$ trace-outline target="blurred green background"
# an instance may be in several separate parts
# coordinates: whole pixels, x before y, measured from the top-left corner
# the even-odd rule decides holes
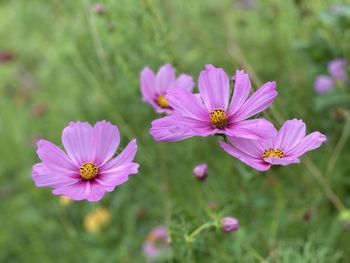
[[[266,0],[262,1],[204,0],[171,1],[151,0],[110,0],[100,1],[106,10],[97,14],[94,9],[96,2],[88,0],[11,0],[0,3],[0,51],[11,55],[0,66],[0,262],[148,262],[142,252],[142,244],[150,230],[159,225],[168,226],[171,234],[171,251],[154,260],[158,262],[261,262],[350,262],[349,232],[346,228],[347,215],[344,207],[334,207],[333,192],[345,206],[350,206],[349,126],[343,115],[335,119],[335,111],[345,113],[350,104],[348,87],[326,96],[317,96],[313,89],[315,75],[326,73],[328,60],[340,57],[350,59],[350,14],[348,6],[340,6],[341,16],[333,10],[346,1],[316,0]],[[139,73],[146,64],[156,70],[164,63],[173,63],[179,73],[186,72],[196,79],[206,63],[222,67],[231,75],[238,68],[246,69],[256,87],[269,80],[277,80],[279,95],[272,109],[262,115],[279,127],[281,121],[295,117],[303,119],[308,125],[308,131],[319,130],[328,136],[328,143],[316,151],[309,153],[302,164],[285,167],[276,167],[265,173],[256,172],[225,153],[217,145],[218,138],[193,138],[177,143],[156,143],[148,133],[151,121],[157,117],[153,109],[141,101],[139,86]],[[36,188],[31,178],[31,168],[38,160],[35,143],[38,138],[44,138],[61,146],[61,133],[70,121],[82,120],[93,123],[103,118],[119,126],[122,136],[122,147],[132,138],[137,137],[139,148],[136,159],[141,165],[139,174],[131,177],[129,181],[104,197],[100,203],[75,202],[63,206],[48,188]],[[225,215],[236,216],[242,227],[236,232],[228,235],[214,229],[202,232],[193,243],[187,243],[183,237],[202,224]],[[84,226],[85,217],[97,207],[106,207],[111,214],[111,221],[99,231],[91,234]],[[202,183],[192,176],[192,168],[203,161],[209,164],[209,178]],[[217,208],[208,207],[208,202],[216,202]]]

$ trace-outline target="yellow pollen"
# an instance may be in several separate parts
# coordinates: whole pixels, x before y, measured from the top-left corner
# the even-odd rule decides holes
[[[80,167],[80,174],[81,178],[85,179],[86,180],[90,180],[96,177],[98,173],[98,167],[94,164],[89,162],[84,164]]]
[[[160,94],[162,95],[159,95],[156,99],[157,104],[161,107],[167,109],[171,108],[166,99],[164,95],[165,94]]]
[[[284,158],[285,156],[285,154],[281,149],[277,148],[279,149],[274,149],[270,148],[269,150],[265,150],[262,156],[263,160],[264,159],[271,157],[280,158]]]
[[[220,129],[224,129],[227,123],[227,116],[225,110],[219,109],[214,109],[210,114],[210,122],[213,127]]]

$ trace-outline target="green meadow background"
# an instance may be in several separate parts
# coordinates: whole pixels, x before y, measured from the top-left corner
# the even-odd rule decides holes
[[[350,58],[350,18],[339,21],[329,11],[331,6],[346,1],[316,0],[260,0],[252,10],[234,0],[193,0],[179,1],[143,0],[110,0],[100,1],[105,7],[104,14],[96,14],[91,7],[97,2],[87,0],[2,0],[0,4],[0,52],[9,51],[15,55],[13,60],[0,64],[0,262],[148,262],[142,252],[142,244],[151,228],[164,224],[170,229],[172,250],[154,261],[162,262],[350,262],[350,233],[346,226],[347,212],[346,207],[350,207],[349,122],[339,115],[339,106],[343,112],[350,104],[348,86],[339,94],[317,96],[313,89],[313,82],[316,74],[325,74],[328,60],[340,57]],[[270,80],[276,80],[279,94],[272,108],[260,115],[269,119],[278,127],[285,120],[298,117],[308,123],[308,132],[318,130],[327,135],[329,141],[319,149],[302,157],[302,164],[285,167],[276,167],[265,173],[257,172],[234,159],[219,148],[216,137],[190,139],[175,143],[157,143],[148,133],[151,121],[158,116],[151,107],[142,102],[139,87],[140,70],[147,65],[156,70],[165,63],[173,63],[178,73],[185,72],[192,75],[196,82],[199,73],[207,62],[223,68],[231,75],[238,68],[246,70],[250,75],[255,88]],[[98,203],[74,202],[68,206],[62,206],[48,188],[36,188],[31,178],[31,168],[38,160],[35,143],[38,138],[44,138],[61,146],[61,133],[70,121],[87,121],[91,123],[104,119],[118,125],[122,135],[121,146],[125,146],[131,138],[137,138],[138,148],[136,160],[140,165],[140,171]],[[201,225],[227,215],[235,216],[240,222],[240,229],[236,233],[224,234],[218,229],[209,229],[201,233],[192,244],[183,238]],[[84,218],[93,208],[105,206],[111,211],[112,221],[98,233],[88,233],[84,227]],[[192,170],[195,165],[204,162],[209,164],[209,178],[201,183],[193,177]],[[217,209],[208,209],[208,202],[216,202]]]

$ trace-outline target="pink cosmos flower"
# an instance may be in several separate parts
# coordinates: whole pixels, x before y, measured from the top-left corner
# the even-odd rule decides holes
[[[211,65],[207,65],[204,71],[201,72],[199,78],[199,94],[195,95],[184,89],[172,89],[166,94],[166,99],[170,106],[174,111],[172,115],[161,118],[153,121],[150,133],[156,141],[176,141],[188,138],[194,136],[200,136],[205,137],[210,135],[219,134],[254,139],[268,136],[272,124],[264,119],[247,119],[259,113],[269,107],[272,103],[277,95],[276,86],[276,82],[269,82],[265,84],[249,97],[251,89],[251,84],[248,75],[242,71],[237,71],[233,78],[235,82],[234,87],[233,94],[230,104],[230,81],[223,69],[215,67]]]
[[[329,62],[328,65],[328,70],[335,82],[340,82],[346,84],[348,81],[346,66],[347,66],[347,61],[344,59],[342,59],[338,58],[340,59],[335,59]]]
[[[315,90],[318,94],[322,94],[330,91],[333,90],[334,86],[334,84],[332,78],[328,76],[324,75],[318,75],[315,80],[314,84],[314,88]]]
[[[308,151],[318,148],[322,143],[326,141],[326,136],[318,132],[314,132],[306,136],[306,126],[304,122],[300,120],[294,119],[285,122],[279,131],[274,128],[271,129],[270,134],[270,138],[266,140],[254,140],[232,137],[229,138],[230,144],[224,142],[220,142],[221,148],[231,155],[235,157],[254,169],[261,171],[266,171],[273,165],[287,165],[300,162],[299,157]]]
[[[170,248],[170,245],[168,240],[169,236],[167,228],[163,226],[159,226],[151,230],[143,244],[143,252],[147,258],[152,259],[158,258],[159,256]]]
[[[37,187],[49,187],[53,188],[53,194],[66,196],[76,200],[98,201],[104,196],[105,192],[112,192],[116,186],[121,184],[127,181],[130,174],[134,174],[138,172],[138,164],[132,162],[137,150],[136,139],[132,140],[119,155],[111,159],[119,145],[120,137],[118,128],[110,123],[105,121],[101,121],[96,123],[93,128],[89,123],[83,122],[72,122],[63,131],[62,136],[62,140],[66,153],[49,141],[41,140],[37,143],[38,148],[37,152],[41,162],[33,166],[32,177]]]
[[[172,111],[172,109],[165,98],[166,92],[172,88],[179,89],[183,89],[191,92],[194,86],[193,80],[191,76],[185,74],[181,74],[177,79],[176,77],[176,73],[174,68],[169,64],[164,64],[159,70],[156,75],[148,66],[144,68],[141,73],[141,91],[144,101],[151,105],[158,113],[165,113],[170,114]]]
[[[337,84],[343,85],[348,83],[348,79],[346,67],[348,62],[344,59],[334,59],[328,63],[328,71],[330,75],[331,76],[323,75],[318,75],[315,80],[314,84],[314,88],[316,92],[320,94],[325,93],[332,90],[336,87],[336,83]]]

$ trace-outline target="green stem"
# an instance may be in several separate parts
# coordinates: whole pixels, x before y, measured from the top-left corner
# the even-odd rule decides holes
[[[194,242],[196,236],[202,232],[202,231],[206,229],[217,225],[216,222],[207,222],[200,226],[196,229],[189,235],[185,235],[185,240],[190,243]]]
[[[348,138],[350,133],[350,119],[348,118],[347,117],[346,122],[343,128],[342,133],[332,153],[326,169],[326,173],[325,174],[327,179],[329,177],[334,169],[336,163],[339,157],[342,150],[343,149]]]

